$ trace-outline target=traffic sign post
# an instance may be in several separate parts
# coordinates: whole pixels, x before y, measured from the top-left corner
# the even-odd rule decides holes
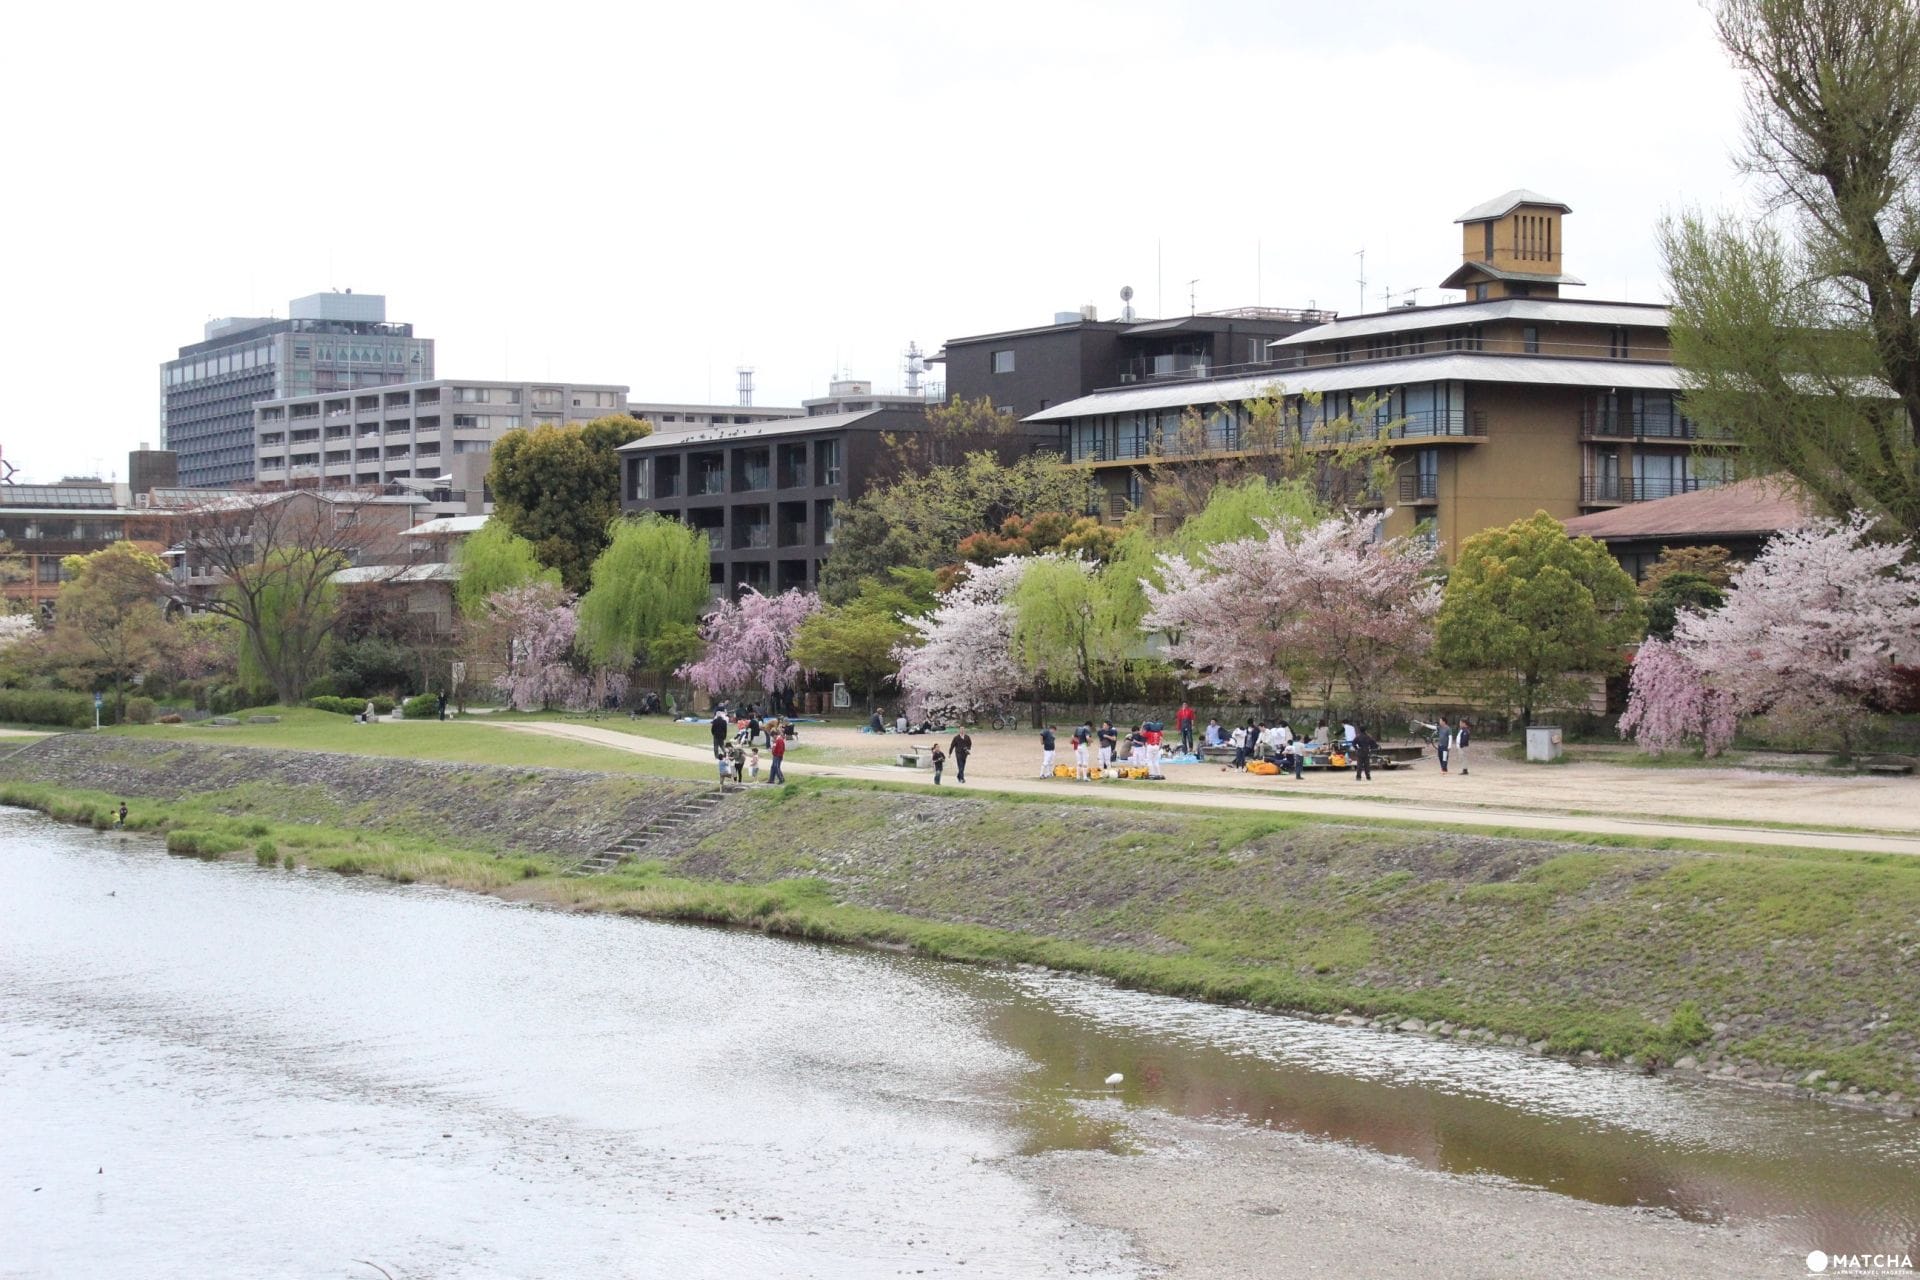
[[[101,716],[103,704],[103,694],[97,691],[94,695],[95,727],[97,729],[101,728]]]

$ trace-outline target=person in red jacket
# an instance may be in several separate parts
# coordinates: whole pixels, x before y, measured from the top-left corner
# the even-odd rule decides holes
[[[774,734],[771,739],[771,763],[767,778],[768,784],[779,784],[785,782],[782,769],[787,740],[786,734]]]
[[[1176,723],[1181,739],[1181,749],[1183,754],[1191,754],[1194,749],[1194,733],[1195,713],[1189,704],[1184,701],[1176,715]]]

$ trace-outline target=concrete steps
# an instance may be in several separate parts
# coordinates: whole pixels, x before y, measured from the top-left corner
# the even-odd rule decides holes
[[[670,845],[683,836],[696,830],[728,800],[720,792],[703,792],[690,797],[656,815],[640,830],[626,836],[607,849],[589,856],[565,873],[576,877],[604,874],[658,846]]]

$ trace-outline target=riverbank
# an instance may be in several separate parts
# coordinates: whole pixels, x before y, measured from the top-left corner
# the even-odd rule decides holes
[[[1203,816],[951,794],[904,795],[822,784],[754,790],[680,848],[609,875],[577,880],[560,873],[691,791],[670,780],[70,735],[35,745],[0,764],[0,800],[103,826],[120,798],[133,797],[132,825],[165,832],[175,850],[436,882],[582,909],[718,922],[813,938],[909,947],[933,956],[1087,971],[1146,989],[1651,1068],[1664,1063],[1765,1089],[1813,1091],[1910,1113],[1920,1059],[1920,998],[1909,978],[1920,955],[1920,862],[1894,856],[1596,848],[1558,841],[1371,827],[1286,815]]]

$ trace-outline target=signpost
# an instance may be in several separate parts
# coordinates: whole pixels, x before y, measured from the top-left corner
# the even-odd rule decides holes
[[[101,717],[103,705],[103,693],[96,692],[93,699],[95,716],[95,729],[101,728]]]

